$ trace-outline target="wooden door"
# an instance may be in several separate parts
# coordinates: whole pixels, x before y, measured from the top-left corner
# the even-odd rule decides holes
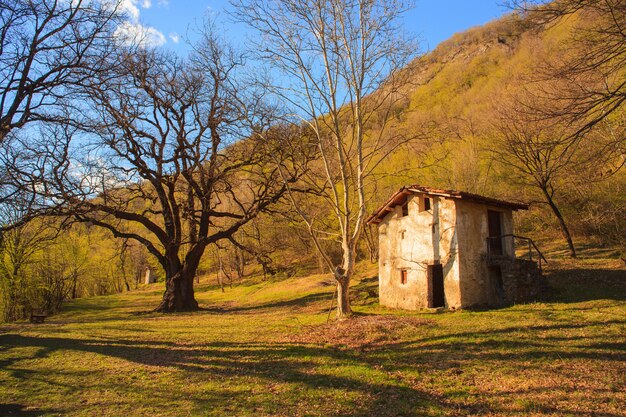
[[[445,307],[444,281],[443,268],[442,264],[436,264],[434,265],[429,265],[427,269],[427,275],[428,279],[429,287],[431,294],[429,306],[430,308]]]

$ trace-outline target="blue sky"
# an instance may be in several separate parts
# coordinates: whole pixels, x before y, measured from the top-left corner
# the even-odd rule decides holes
[[[416,0],[416,8],[405,15],[405,26],[408,31],[418,36],[421,41],[421,51],[425,52],[432,49],[455,33],[486,23],[508,12],[501,4],[502,0],[479,0],[475,1],[451,0]],[[227,0],[123,0],[125,5],[134,17],[134,24],[149,28],[151,34],[157,43],[184,54],[186,50],[184,39],[189,36],[193,36],[193,28],[201,22],[205,13],[219,14],[219,20],[225,21],[229,18],[226,11],[230,6]],[[227,37],[237,43],[245,40],[245,31],[243,27],[229,22],[224,25],[227,29]]]

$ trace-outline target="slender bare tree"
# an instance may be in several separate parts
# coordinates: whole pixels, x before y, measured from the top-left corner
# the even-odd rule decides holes
[[[539,190],[544,200],[558,221],[561,232],[567,244],[571,257],[576,258],[576,251],[571,234],[564,217],[557,203],[557,197],[558,181],[572,165],[577,148],[577,144],[567,139],[570,129],[545,121],[533,120],[524,116],[524,112],[514,111],[501,111],[497,124],[497,131],[498,145],[493,147],[493,151],[499,161],[504,164],[506,169],[514,171],[517,179],[525,186],[530,186]]]
[[[560,119],[545,118],[527,110],[532,106],[537,109],[551,106],[551,100],[538,100],[531,90],[524,89],[513,92],[503,93],[494,101],[492,137],[495,145],[490,150],[508,173],[513,173],[513,181],[525,186],[540,191],[543,202],[547,204],[558,222],[560,230],[567,244],[571,258],[577,256],[571,233],[561,209],[557,201],[565,196],[564,184],[578,181],[584,177],[584,182],[601,181],[620,170],[624,164],[623,152],[613,146],[615,142],[614,135],[624,135],[623,127],[610,125],[606,120],[597,125],[595,129],[582,136],[576,133],[586,121],[580,121],[576,124],[566,122]]]
[[[401,70],[416,53],[415,43],[405,37],[399,26],[399,18],[411,4],[401,0],[382,1],[368,0],[284,0],[269,2],[258,0],[232,0],[236,18],[246,23],[258,33],[256,47],[262,60],[267,63],[270,75],[277,75],[269,83],[274,94],[290,106],[312,133],[320,162],[307,178],[307,188],[316,191],[316,204],[308,204],[290,189],[289,198],[298,212],[325,264],[336,280],[338,297],[337,314],[341,318],[351,314],[349,286],[354,273],[358,246],[363,229],[368,198],[365,191],[379,162],[405,140],[391,126],[403,96],[402,89],[406,81]],[[328,220],[313,209],[317,206],[333,214]]]
[[[548,54],[542,53],[533,73],[525,77],[524,92],[509,109],[500,112],[499,132],[504,139],[504,146],[496,151],[502,159],[508,161],[523,177],[532,179],[531,185],[540,189],[545,200],[557,218],[572,257],[577,255],[568,227],[555,201],[558,179],[575,171],[588,173],[587,181],[600,180],[620,170],[624,164],[626,93],[626,1],[594,0],[514,1],[508,2],[513,8],[532,17],[531,21],[541,26],[560,26],[565,35],[559,46]],[[583,165],[593,165],[592,169]],[[602,175],[595,174],[604,170]]]

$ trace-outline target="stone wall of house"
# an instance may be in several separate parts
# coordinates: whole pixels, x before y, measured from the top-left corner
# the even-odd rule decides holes
[[[498,284],[494,276],[490,272],[486,259],[487,254],[488,220],[487,214],[489,210],[501,212],[501,222],[502,234],[513,234],[513,221],[512,210],[459,200],[455,202],[457,213],[457,230],[458,236],[460,285],[461,299],[461,307],[464,308],[481,305],[499,305]],[[504,240],[503,250],[504,256],[514,257],[513,239]]]
[[[544,290],[546,286],[546,282],[536,262],[522,259],[516,259],[498,258],[490,262],[491,265],[500,268],[502,288],[502,294],[498,303],[506,305],[536,301]]]
[[[402,216],[402,206],[395,207],[391,213],[387,215],[379,225],[379,296],[381,305],[412,310],[428,307],[428,297],[427,266],[437,263],[442,263],[444,274],[444,288],[446,308],[460,308],[461,296],[459,289],[459,269],[456,230],[456,212],[453,200],[436,197],[431,197],[431,206],[429,210],[425,210],[424,197],[419,195],[408,196],[408,216]],[[407,282],[403,285],[401,278],[401,270],[407,270]]]

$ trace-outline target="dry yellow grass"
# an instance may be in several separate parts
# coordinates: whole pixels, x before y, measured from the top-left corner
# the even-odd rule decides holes
[[[553,289],[546,301],[496,310],[429,313],[413,313],[387,310],[376,303],[375,267],[363,264],[354,291],[357,315],[353,321],[336,325],[325,324],[332,290],[325,276],[297,277],[278,282],[246,281],[223,293],[207,281],[199,286],[198,298],[205,310],[194,313],[165,315],[149,312],[158,302],[162,289],[147,288],[127,294],[78,300],[68,304],[63,313],[49,318],[43,326],[24,323],[2,326],[0,334],[0,415],[45,416],[515,416],[624,416],[626,400],[626,273],[617,261],[552,262],[548,276]]]

